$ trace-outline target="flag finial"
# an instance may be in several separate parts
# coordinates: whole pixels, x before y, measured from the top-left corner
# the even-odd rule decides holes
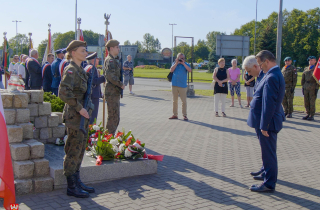
[[[6,36],[7,32],[4,32],[3,34],[5,38]]]

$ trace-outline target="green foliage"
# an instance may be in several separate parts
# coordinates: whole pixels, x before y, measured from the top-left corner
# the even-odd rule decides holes
[[[209,49],[210,52],[214,51],[215,53],[216,49],[216,36],[219,35],[225,35],[226,33],[216,31],[212,31],[210,32],[206,35],[207,40],[206,43],[206,44]]]
[[[128,40],[127,40],[122,44],[125,45],[131,45],[130,41]]]
[[[154,36],[149,33],[147,33],[143,36],[143,40],[142,45],[144,48],[141,52],[148,53],[155,53],[160,51],[161,49],[161,44],[157,37],[155,40]]]
[[[45,92],[44,95],[44,101],[46,102],[50,102],[51,104],[51,108],[52,110],[50,111],[55,112],[63,112],[63,110],[65,103],[58,97],[54,95],[50,92]]]
[[[54,49],[57,49],[66,48],[71,41],[75,39],[75,33],[74,31],[70,31],[62,34],[61,33],[57,35],[57,36],[54,43]],[[87,45],[96,46],[98,45],[99,35],[98,33],[94,33],[93,31],[89,30],[84,30],[83,33],[84,39],[87,43]]]
[[[307,11],[295,9],[290,12],[286,10],[283,13],[283,27],[282,46],[281,57],[283,58],[289,56],[294,60],[296,60],[296,66],[308,66],[307,57],[311,55],[318,56],[320,53],[320,31],[318,28],[320,17],[320,10],[318,7]],[[267,49],[275,54],[276,48],[277,28],[278,14],[274,12],[269,15],[268,19],[264,19],[257,23],[256,36],[256,52]],[[250,54],[254,54],[254,32],[255,22],[254,20],[236,29],[232,35],[241,35],[250,37]]]
[[[200,57],[197,61],[197,63],[202,63],[203,61]]]
[[[18,48],[18,55],[23,54],[29,55],[29,39],[27,35],[25,34],[17,34],[17,35],[8,40],[10,49],[14,49],[13,50],[15,56]]]
[[[194,57],[195,59],[193,60],[200,60],[198,59],[207,60],[208,58],[208,56],[210,52],[209,53],[209,49],[206,44],[204,40],[198,40],[197,44],[194,48]]]
[[[161,69],[157,66],[153,65],[143,65],[141,66],[137,66],[134,68],[141,69]]]

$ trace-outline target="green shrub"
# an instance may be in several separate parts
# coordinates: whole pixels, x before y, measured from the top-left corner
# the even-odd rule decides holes
[[[63,110],[65,103],[58,97],[54,95],[50,92],[45,92],[44,95],[44,102],[48,102],[51,103],[51,111],[54,112],[63,112]]]
[[[140,69],[138,68],[143,69],[159,69],[159,67],[154,65],[142,65],[134,67],[136,68]]]

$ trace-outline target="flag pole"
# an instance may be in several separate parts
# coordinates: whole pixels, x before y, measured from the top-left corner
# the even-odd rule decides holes
[[[6,40],[6,36],[7,32],[5,32],[3,33],[4,37],[4,47],[3,51],[6,52],[2,54],[4,55],[3,57],[4,61],[3,59],[4,67],[5,83],[5,89],[7,89],[7,77],[6,68],[7,54],[5,53],[8,53],[6,49],[7,49],[7,46],[5,45],[9,45],[8,44]]]
[[[80,30],[81,18],[77,18],[78,29],[77,30],[77,35],[76,40],[80,40],[80,35],[81,37]]]
[[[107,43],[108,39],[108,25],[111,23],[108,21],[111,15],[110,13],[110,15],[106,15],[106,12],[104,15],[106,28],[105,37],[105,44]],[[104,84],[103,102],[103,127],[105,127],[105,101],[106,103],[105,95],[106,81]],[[107,48],[105,45],[105,57],[107,57],[107,52],[108,54]]]

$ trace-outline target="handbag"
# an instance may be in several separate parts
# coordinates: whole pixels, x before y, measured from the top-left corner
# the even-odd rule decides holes
[[[213,89],[214,89],[215,85],[215,81],[214,79],[210,85],[210,88]]]
[[[173,72],[169,72],[169,74],[167,76],[168,81],[171,82],[172,80]]]

